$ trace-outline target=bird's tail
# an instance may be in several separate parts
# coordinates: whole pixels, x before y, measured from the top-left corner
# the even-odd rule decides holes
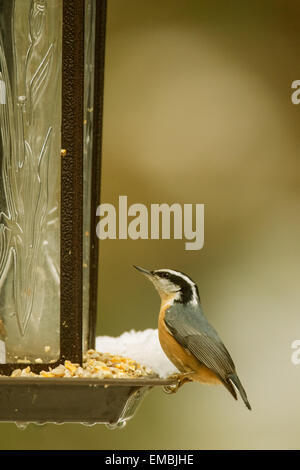
[[[235,385],[239,392],[246,406],[250,411],[251,409],[251,407],[249,402],[245,391],[237,375],[233,373],[227,376],[228,379]]]

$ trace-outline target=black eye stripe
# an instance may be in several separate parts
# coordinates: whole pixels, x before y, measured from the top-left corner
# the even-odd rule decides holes
[[[153,271],[153,274],[163,279],[166,279],[174,284],[174,285],[179,286],[181,295],[179,299],[175,300],[175,302],[186,304],[192,300],[196,298],[200,303],[200,298],[198,289],[196,284],[185,274],[177,270],[178,274],[179,275],[171,273],[167,271]],[[181,276],[185,276],[188,280],[187,280]]]
[[[168,279],[169,280],[173,283],[180,286],[181,288],[187,287],[191,288],[191,284],[180,276],[178,275],[173,274],[166,271],[161,271],[163,272],[156,272],[155,274],[164,279]]]

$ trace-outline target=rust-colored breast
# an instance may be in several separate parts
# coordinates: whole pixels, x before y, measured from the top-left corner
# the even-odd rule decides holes
[[[162,305],[160,312],[158,324],[159,340],[162,348],[169,359],[178,369],[180,372],[184,373],[191,372],[190,380],[197,381],[202,383],[213,384],[220,384],[221,382],[214,372],[200,362],[198,360],[190,351],[181,346],[168,330],[164,321],[165,313],[170,304]]]

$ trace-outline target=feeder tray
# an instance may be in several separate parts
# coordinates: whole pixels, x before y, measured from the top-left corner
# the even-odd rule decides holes
[[[155,386],[167,386],[175,383],[173,379],[146,378],[130,379],[105,379],[69,378],[10,377],[0,377],[0,421],[13,421],[17,423],[29,423],[33,422],[37,424],[54,423],[58,424],[72,422],[82,423],[86,425],[105,424],[112,429],[123,426],[134,414],[145,395]]]

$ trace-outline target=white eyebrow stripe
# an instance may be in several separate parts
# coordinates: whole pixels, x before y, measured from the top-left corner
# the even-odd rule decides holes
[[[167,272],[171,274],[175,275],[182,278],[183,279],[190,285],[192,289],[193,297],[191,301],[188,303],[194,304],[194,305],[198,304],[198,295],[196,290],[196,286],[194,282],[187,276],[183,274],[180,272],[166,268],[167,269],[160,269],[155,271],[158,272]]]

